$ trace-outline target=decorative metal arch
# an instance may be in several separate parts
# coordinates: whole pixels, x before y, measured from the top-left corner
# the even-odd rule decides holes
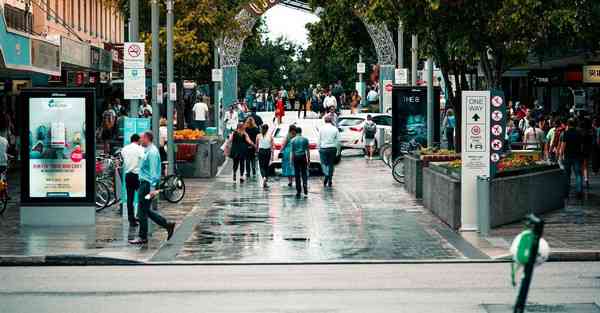
[[[392,36],[385,23],[374,24],[369,21],[361,14],[355,14],[359,17],[365,26],[374,44],[380,65],[396,65],[396,50]],[[239,36],[233,37],[228,36],[224,37],[222,41],[216,44],[220,48],[221,66],[235,66],[239,65],[241,53],[243,48],[244,41],[247,37],[240,33]],[[236,15],[236,20],[240,23],[241,29],[248,30],[252,30],[259,17],[252,14],[244,8]]]

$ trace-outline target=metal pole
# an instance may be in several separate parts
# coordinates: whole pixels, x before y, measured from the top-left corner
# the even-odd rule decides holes
[[[220,118],[220,113],[221,107],[220,109],[219,90],[219,83],[214,81],[213,96],[213,102],[214,126],[217,130],[217,133],[220,134],[220,122],[221,116]],[[214,68],[217,69],[219,68],[219,52],[218,48],[215,43],[213,51],[213,58]]]
[[[129,42],[137,42],[139,39],[139,0],[129,0],[130,10],[130,35]],[[140,104],[140,100],[130,100],[130,106],[129,117],[137,117]]]
[[[152,97],[152,128],[154,136],[154,142],[156,146],[159,146],[159,136],[160,108],[158,104],[158,92],[157,85],[160,79],[160,56],[159,33],[159,7],[158,0],[151,0],[151,19],[152,41],[152,88],[153,92]]]
[[[523,313],[525,310],[528,294],[532,279],[534,269],[537,257],[539,248],[539,242],[542,236],[544,228],[544,221],[533,215],[528,216],[528,220],[531,226],[533,226],[533,239],[530,252],[528,261],[524,268],[524,272],[519,292],[516,303],[514,307],[514,313]]]
[[[418,56],[418,39],[417,35],[412,35],[412,43],[411,54],[412,52],[411,82],[412,86],[416,86],[417,84],[417,76]]]
[[[427,119],[428,123],[427,128],[427,137],[428,147],[433,147],[434,142],[434,129],[433,125],[435,124],[434,100],[433,79],[433,60],[430,56],[427,60]]]
[[[170,86],[174,81],[174,61],[173,34],[174,14],[173,12],[174,0],[166,0],[167,14],[167,85],[169,89],[169,96],[167,104],[167,117],[168,141],[167,145],[168,151],[167,157],[168,163],[168,174],[175,174],[175,158],[174,127],[174,105],[171,99]]]
[[[400,69],[404,68],[404,28],[403,23],[400,19],[399,23],[398,32],[398,68]]]
[[[359,63],[362,63],[363,61],[362,52],[362,48],[359,53]],[[361,73],[359,73],[359,82],[362,83],[363,81],[363,74]]]

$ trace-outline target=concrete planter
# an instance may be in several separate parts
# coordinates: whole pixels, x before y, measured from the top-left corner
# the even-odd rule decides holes
[[[216,176],[219,167],[224,161],[223,152],[219,149],[223,141],[219,139],[211,138],[213,139],[205,138],[198,140],[177,141],[177,145],[196,145],[196,152],[193,156],[193,159],[184,162],[178,161],[178,170],[181,175],[187,178],[211,178]]]
[[[552,169],[543,169],[538,171],[494,179],[490,184],[490,226],[495,227],[515,222],[522,220],[524,216],[531,213],[540,214],[564,208],[564,197],[566,192],[565,175],[563,171],[557,168]]]
[[[422,169],[423,177],[423,198],[424,206],[428,209],[445,223],[455,230],[461,229],[461,189],[460,176],[454,175],[450,171],[433,163],[428,167]]]
[[[415,155],[409,154],[404,157],[405,184],[405,187],[408,192],[414,196],[419,199],[423,197],[423,162],[420,157]]]

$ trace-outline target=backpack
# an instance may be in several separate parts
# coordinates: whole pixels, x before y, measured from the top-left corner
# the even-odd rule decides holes
[[[368,139],[374,139],[376,134],[377,128],[376,124],[372,122],[365,124],[365,138]]]

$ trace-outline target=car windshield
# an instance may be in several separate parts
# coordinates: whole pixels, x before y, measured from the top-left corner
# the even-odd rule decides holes
[[[347,127],[356,126],[362,123],[364,119],[358,118],[340,118],[338,124],[340,127],[345,126]]]

